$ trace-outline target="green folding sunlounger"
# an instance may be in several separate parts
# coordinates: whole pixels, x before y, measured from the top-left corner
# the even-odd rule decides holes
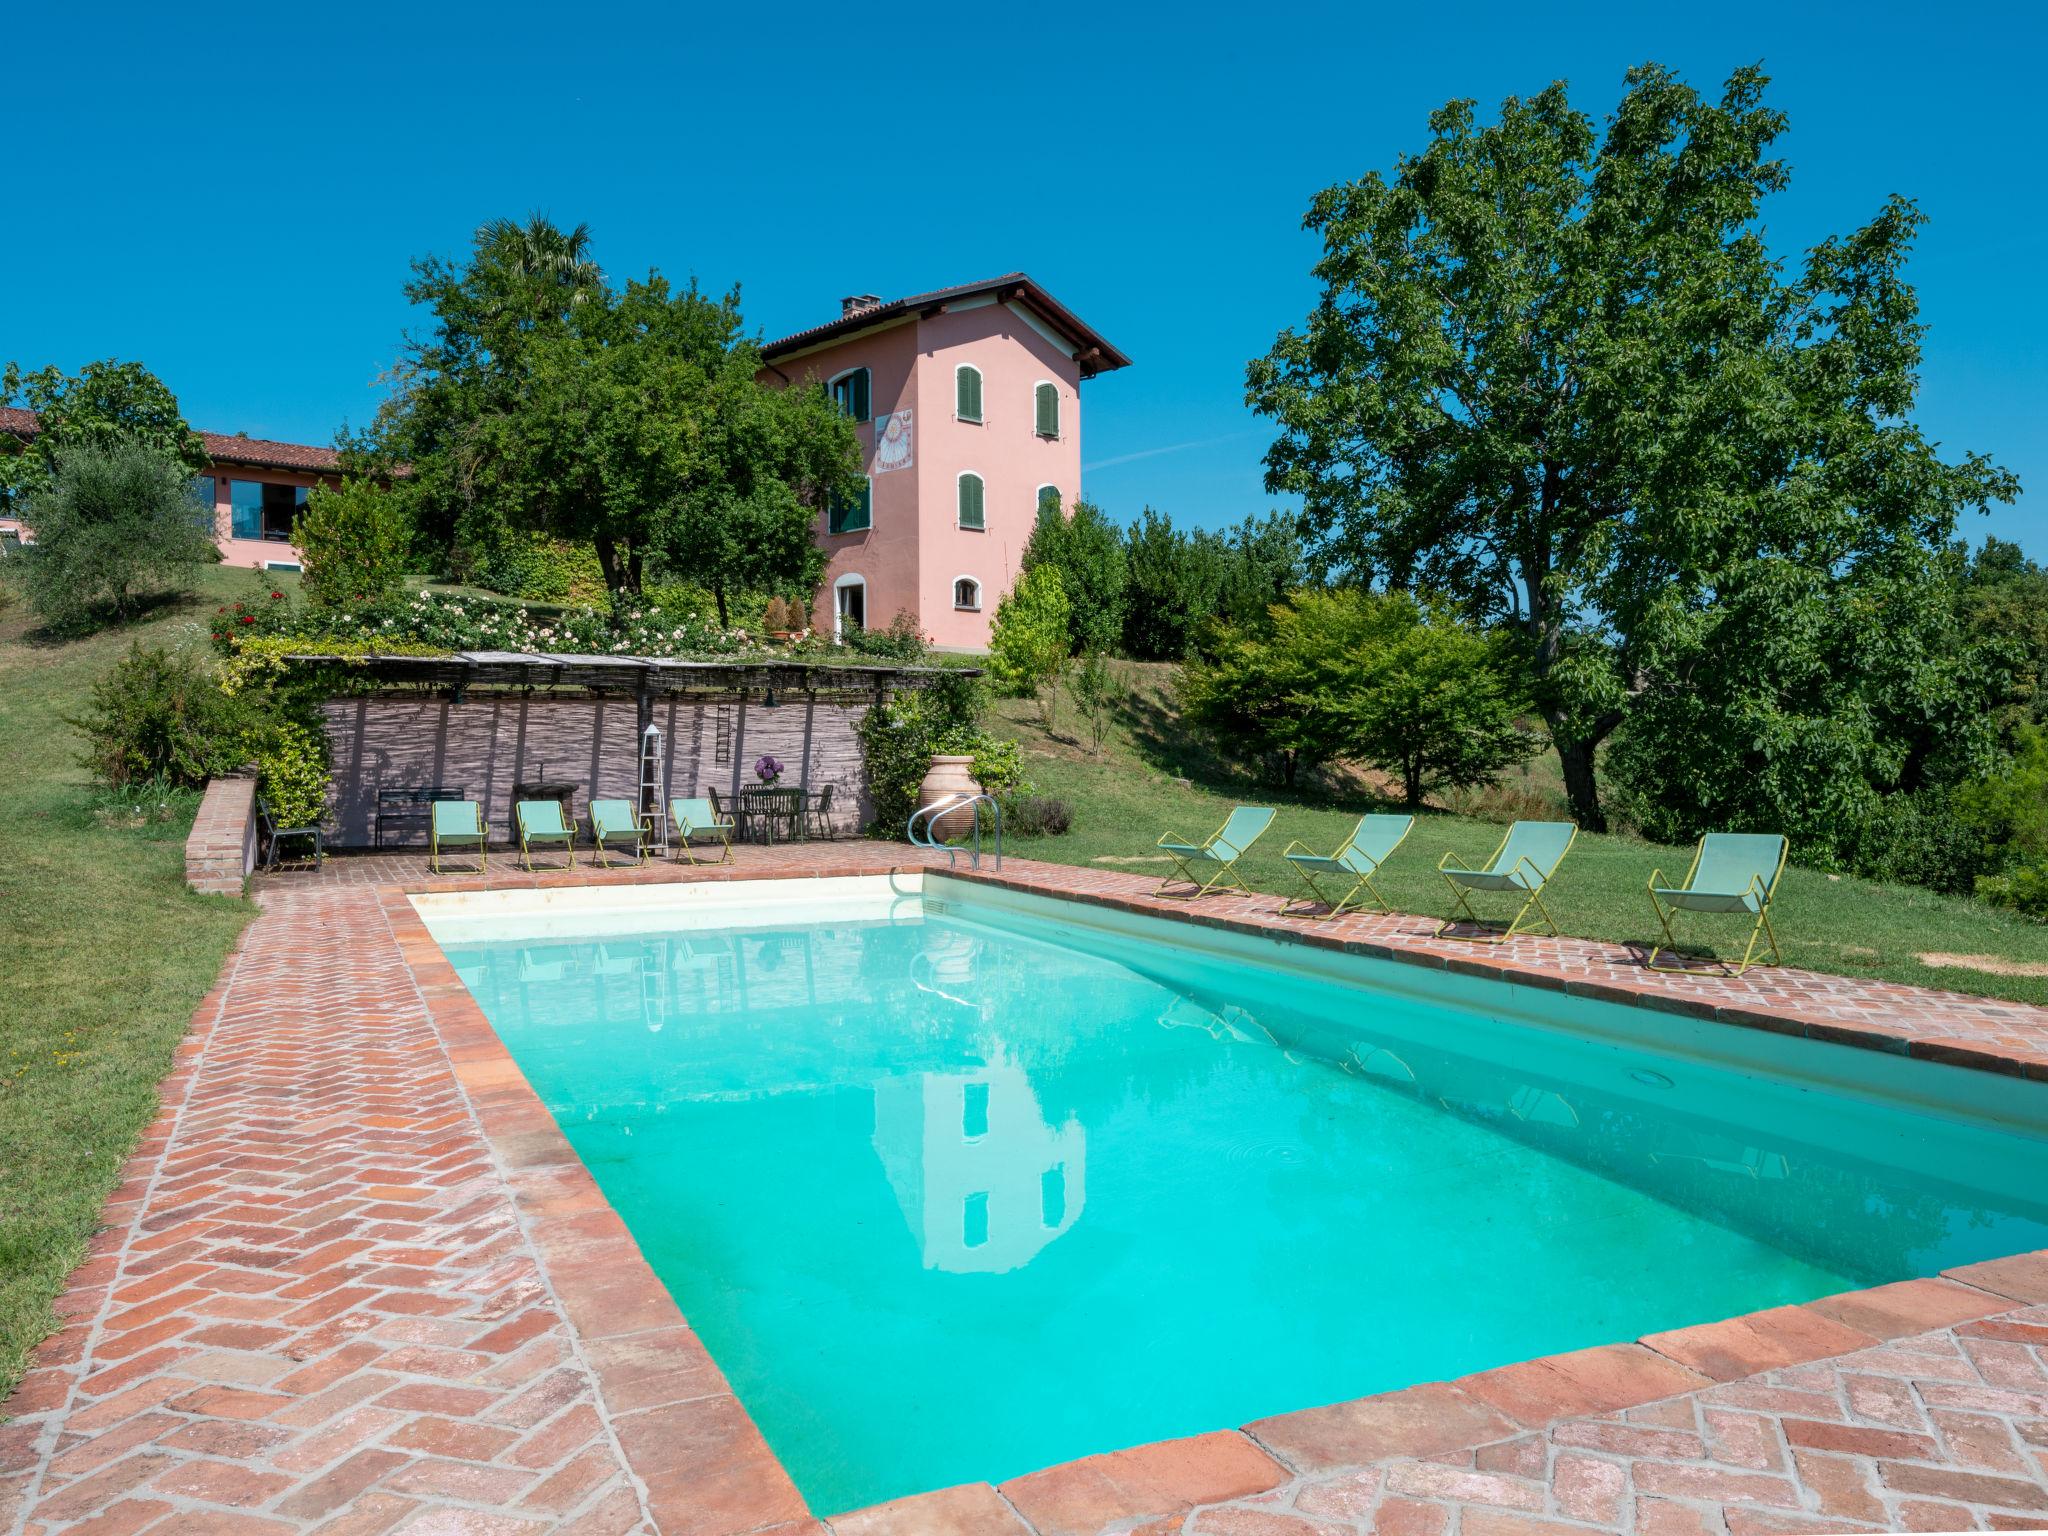
[[[695,835],[716,836],[721,847],[720,864],[732,861],[731,838],[735,825],[732,819],[718,815],[708,798],[694,798],[675,798],[670,800],[670,816],[675,828],[676,857],[694,863],[700,862],[691,846],[690,838]]]
[[[487,835],[480,807],[477,802],[466,800],[438,800],[431,803],[430,842],[430,870],[441,873],[440,858],[443,847],[475,847],[481,872],[488,873],[486,839]]]
[[[1154,894],[1160,896],[1169,895],[1168,888],[1176,880],[1185,881],[1193,889],[1170,893],[1178,897],[1195,898],[1221,888],[1243,888],[1233,866],[1270,825],[1276,813],[1271,808],[1239,806],[1232,811],[1223,827],[1199,844],[1187,844],[1162,835],[1156,846],[1167,854],[1177,866],[1175,872],[1163,879]]]
[[[609,848],[622,843],[630,847],[637,862],[643,865],[648,862],[647,846],[651,829],[630,801],[623,799],[601,799],[591,801],[591,816],[594,847],[600,864],[610,868]]]
[[[1362,891],[1368,892],[1382,910],[1391,912],[1391,906],[1374,883],[1374,875],[1414,827],[1413,815],[1369,814],[1360,818],[1343,844],[1327,856],[1315,852],[1297,840],[1282,855],[1293,868],[1304,889],[1282,906],[1281,916],[1305,915],[1315,904],[1323,907],[1322,920],[1338,917]],[[1337,884],[1348,879],[1350,883],[1340,896],[1331,895]]]
[[[568,853],[568,867],[575,867],[574,828],[565,822],[560,802],[553,800],[519,801],[514,808],[522,866],[530,871],[534,868],[530,852],[534,845],[560,843]]]
[[[1516,821],[1482,869],[1471,869],[1453,851],[1444,854],[1437,865],[1454,898],[1453,910],[1440,925],[1435,936],[1501,944],[1522,930],[1521,924],[1532,908],[1541,914],[1553,936],[1561,932],[1542,901],[1542,893],[1575,840],[1577,827],[1569,822]],[[1497,932],[1484,923],[1470,905],[1469,894],[1476,891],[1521,894],[1524,899],[1505,929]],[[1453,934],[1448,930],[1463,921],[1483,931],[1469,934]]]
[[[1684,965],[1658,965],[1658,956],[1678,949],[1672,920],[1678,912],[1754,915],[1743,959],[1730,969],[1722,962],[1729,975],[1740,976],[1750,967],[1759,936],[1769,941],[1772,963],[1782,964],[1782,957],[1767,916],[1788,855],[1787,838],[1777,834],[1710,833],[1702,837],[1684,881],[1676,887],[1663,885],[1661,871],[1652,871],[1648,891],[1665,936],[1665,944],[1653,947],[1647,964],[1650,969],[1671,972],[1692,970]]]

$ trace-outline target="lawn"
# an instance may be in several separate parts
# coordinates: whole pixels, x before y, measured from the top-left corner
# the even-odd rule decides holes
[[[1295,887],[1280,852],[1295,838],[1329,853],[1363,811],[1397,808],[1374,800],[1363,783],[1343,795],[1286,793],[1237,774],[1176,718],[1171,701],[1171,667],[1131,666],[1135,698],[1117,717],[1096,758],[1077,712],[1064,705],[1051,734],[1038,725],[1033,707],[1020,701],[999,702],[994,728],[1023,744],[1027,773],[1039,791],[1065,799],[1073,810],[1073,831],[1057,838],[1009,839],[1009,851],[1050,861],[1162,875],[1169,867],[1149,846],[1165,831],[1196,841],[1216,829],[1237,801],[1276,806],[1280,815],[1243,865],[1249,885],[1278,895]],[[1788,964],[2048,1005],[2048,926],[1975,903],[1909,886],[1885,886],[1796,867],[1786,870],[1772,917]],[[1653,867],[1675,880],[1684,874],[1692,849],[1661,846],[1628,836],[1581,834],[1545,898],[1567,933],[1600,940],[1648,942],[1659,935],[1644,889]],[[1379,883],[1398,910],[1436,915],[1446,910],[1447,894],[1434,866],[1447,849],[1477,865],[1498,843],[1506,820],[1521,816],[1563,817],[1553,758],[1546,756],[1507,778],[1476,807],[1485,817],[1429,810],[1388,864]],[[1746,923],[1712,917],[1692,919],[1700,936],[1746,938]]]
[[[77,734],[63,722],[83,709],[90,686],[136,639],[158,644],[190,628],[207,605],[251,588],[249,572],[206,571],[202,600],[84,640],[48,644],[33,637],[33,619],[0,579],[0,759],[5,768],[6,812],[0,819],[0,932],[7,940],[0,971],[0,1286],[0,1400],[18,1377],[29,1351],[51,1328],[50,1304],[84,1250],[125,1157],[157,1107],[156,1085],[169,1071],[177,1042],[254,907],[241,899],[194,896],[183,887],[182,845],[197,798],[136,814],[95,790],[76,763]]]

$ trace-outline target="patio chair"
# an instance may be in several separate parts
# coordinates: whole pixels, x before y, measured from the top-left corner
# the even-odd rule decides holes
[[[515,804],[515,820],[520,848],[521,865],[530,872],[534,869],[530,852],[535,844],[561,843],[567,851],[569,869],[575,867],[575,830],[565,821],[560,801],[548,800],[522,800]]]
[[[671,799],[669,807],[676,838],[676,857],[694,863],[700,862],[690,844],[692,835],[705,834],[716,836],[721,846],[721,858],[715,862],[726,863],[732,860],[731,842],[735,824],[732,819],[719,814],[708,797]]]
[[[1521,931],[1521,924],[1532,908],[1541,914],[1553,936],[1561,932],[1540,897],[1575,840],[1578,827],[1568,822],[1516,821],[1482,869],[1471,869],[1455,852],[1445,852],[1437,867],[1453,894],[1455,906],[1436,931],[1435,936],[1501,944]],[[1493,933],[1470,906],[1469,893],[1476,891],[1522,893],[1523,901],[1504,931]],[[1453,934],[1449,930],[1463,920],[1483,932],[1471,934]]]
[[[1282,853],[1305,888],[1305,894],[1292,897],[1282,906],[1280,916],[1305,915],[1312,905],[1323,905],[1322,921],[1338,917],[1361,891],[1367,891],[1384,912],[1393,910],[1372,879],[1389,856],[1400,846],[1415,824],[1413,815],[1369,814],[1360,818],[1343,844],[1328,856],[1318,854],[1297,840]],[[1334,899],[1319,881],[1325,879],[1335,882],[1349,877],[1352,884]]]
[[[1653,947],[1646,968],[1666,972],[1699,974],[1689,966],[1657,964],[1659,954],[1678,949],[1672,918],[1679,912],[1755,915],[1742,960],[1730,970],[1725,961],[1719,962],[1727,975],[1739,977],[1750,967],[1759,935],[1769,940],[1772,964],[1784,963],[1767,916],[1788,855],[1787,838],[1777,834],[1708,833],[1700,841],[1684,881],[1676,887],[1663,885],[1661,870],[1653,871],[1648,882],[1650,898],[1665,935],[1665,944]]]
[[[1162,880],[1153,895],[1164,896],[1176,878],[1192,886],[1191,891],[1171,893],[1180,898],[1192,899],[1223,888],[1244,889],[1234,870],[1237,861],[1269,827],[1276,814],[1272,808],[1239,806],[1233,809],[1222,828],[1199,844],[1188,844],[1163,835],[1155,845],[1171,858],[1177,869]],[[1196,873],[1198,867],[1211,871],[1205,875]]]
[[[600,799],[591,801],[590,810],[593,840],[598,861],[606,868],[610,868],[609,847],[621,841],[631,844],[637,864],[645,865],[648,861],[648,845],[652,829],[631,801],[624,799]]]
[[[440,854],[444,846],[472,846],[477,850],[480,871],[487,874],[487,833],[480,806],[476,801],[464,800],[438,800],[431,802],[430,841],[430,869],[437,874],[441,873]]]
[[[828,781],[821,790],[807,797],[808,835],[820,837],[829,840],[836,837],[836,829],[831,820],[831,813],[834,785]]]
[[[301,859],[317,870],[324,858],[323,834],[318,826],[280,827],[265,798],[259,795],[256,800],[261,849],[263,854],[263,867],[266,872],[275,871],[281,862],[281,847],[287,840],[310,844],[310,854],[300,855]]]

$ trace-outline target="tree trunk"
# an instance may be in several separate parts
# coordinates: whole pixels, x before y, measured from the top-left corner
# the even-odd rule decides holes
[[[624,593],[626,576],[615,543],[608,536],[597,536],[592,540],[607,587],[608,593],[615,598]]]
[[[1403,763],[1403,778],[1404,800],[1407,808],[1413,810],[1421,808],[1423,801],[1421,774],[1422,765],[1419,759],[1411,759]]]
[[[716,607],[717,621],[722,630],[730,627],[726,593],[722,583],[714,583],[713,592]]]
[[[1598,739],[1567,740],[1554,737],[1571,814],[1580,827],[1588,831],[1603,832],[1608,829],[1598,801],[1594,756]]]

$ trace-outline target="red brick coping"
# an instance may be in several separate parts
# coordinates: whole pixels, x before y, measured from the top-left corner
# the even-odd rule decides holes
[[[185,848],[186,880],[191,889],[204,893],[241,895],[244,878],[253,870],[257,848],[256,783],[252,777],[217,778],[208,782]]]
[[[1311,1536],[1373,1529],[1419,1535],[1542,1536],[1632,1529],[1700,1536],[1945,1525],[1944,1529],[2048,1524],[2048,1305],[2048,1251],[1322,1407],[817,1521],[406,899],[406,890],[482,888],[476,879],[374,881],[367,859],[340,875],[264,880],[267,907],[196,1022],[93,1252],[60,1307],[71,1320],[42,1350],[0,1425],[0,1531],[410,1532],[660,1532],[963,1536],[1181,1530],[1239,1536]],[[1549,941],[1473,957],[1432,943],[1415,919],[1360,918],[1289,934],[1343,948],[2011,1073],[2045,1076],[2048,1013],[1941,994],[1785,973],[1740,992],[1694,977],[1619,986],[1604,947]],[[735,867],[492,874],[493,886],[886,873],[930,867],[904,849],[749,849]],[[1000,884],[1262,933],[1279,929],[1272,898],[1227,898],[1190,910],[1146,897],[1134,877],[1012,861]],[[1798,1373],[1835,1372],[1831,1397]]]

